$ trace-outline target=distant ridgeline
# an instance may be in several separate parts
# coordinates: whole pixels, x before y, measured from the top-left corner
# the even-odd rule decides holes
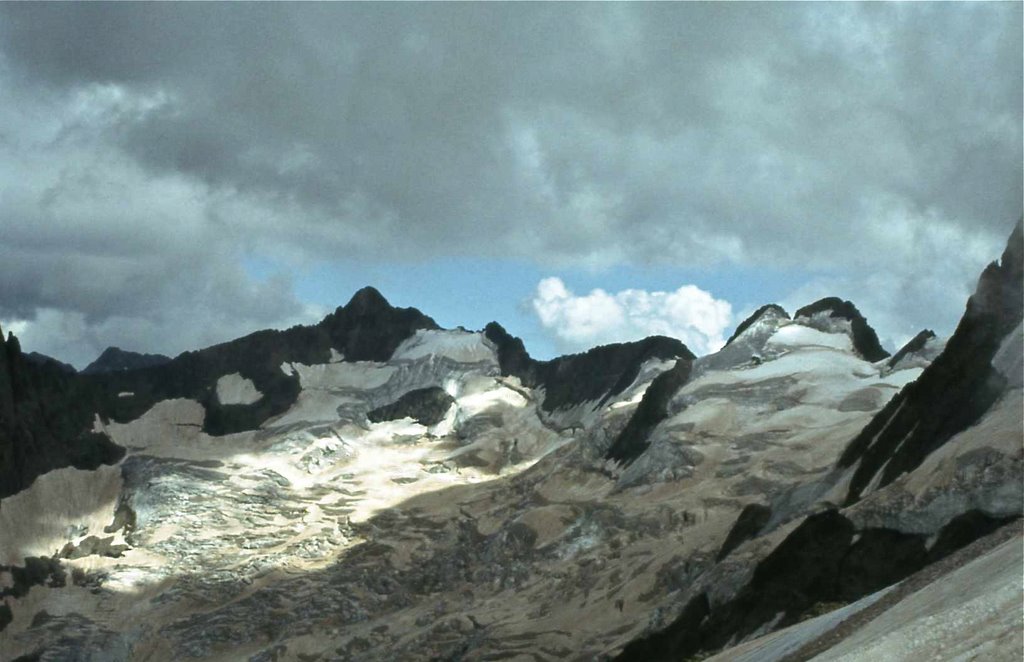
[[[204,431],[214,436],[254,429],[263,422],[290,409],[300,392],[299,377],[281,370],[282,363],[329,363],[335,350],[347,361],[387,361],[402,342],[419,330],[439,329],[434,320],[413,308],[393,308],[378,291],[367,286],[316,325],[259,331],[239,339],[170,358],[159,355],[147,355],[111,348],[81,373],[47,356],[23,356],[14,336],[6,343],[0,374],[0,430],[6,431],[0,442],[0,497],[11,495],[30,485],[36,476],[59,467],[91,468],[120,460],[125,452],[102,435],[91,432],[95,415],[122,423],[137,418],[162,399],[195,398],[205,408]],[[544,408],[549,411],[593,400],[605,401],[632,384],[643,362],[654,358],[692,360],[693,354],[677,339],[658,337],[594,348],[585,353],[540,362],[529,357],[522,343],[493,322],[483,332],[496,345],[502,373],[520,378],[526,387],[545,387]],[[263,397],[249,404],[223,404],[216,394],[217,379],[234,372],[251,381]],[[444,397],[434,393],[409,396],[417,401],[442,403]],[[387,408],[372,415],[388,416]],[[404,410],[410,403],[395,403]],[[429,419],[437,412],[421,414]]]

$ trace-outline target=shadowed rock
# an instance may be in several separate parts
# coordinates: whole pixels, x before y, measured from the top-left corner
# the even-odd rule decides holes
[[[926,329],[920,332],[893,355],[887,363],[890,368],[894,367],[906,356],[921,350],[929,340],[937,337],[932,330]]]
[[[726,538],[715,560],[721,561],[733,550],[746,541],[755,537],[768,522],[771,516],[771,508],[762,504],[752,503],[744,507]]]
[[[53,469],[70,466],[80,469],[94,469],[103,464],[111,464],[123,457],[125,450],[104,436],[91,431],[93,413],[99,409],[94,393],[84,385],[80,377],[52,363],[39,363],[25,360],[16,337],[11,334],[5,342],[0,335],[0,499],[28,487],[37,476]]]
[[[123,350],[113,346],[107,348],[98,358],[87,366],[81,373],[86,374],[96,374],[125,371],[151,367],[171,362],[172,358],[159,354],[146,354]]]
[[[629,387],[635,380],[643,363],[651,359],[695,359],[691,351],[679,340],[662,336],[652,336],[640,341],[606,345],[594,348],[584,353],[562,356],[550,361],[533,360],[526,351],[521,340],[512,336],[497,322],[492,322],[485,327],[485,336],[497,346],[501,374],[516,376],[528,387],[545,389],[544,409],[550,411],[591,401],[602,403]]]
[[[889,353],[881,347],[876,333],[852,302],[842,300],[837,297],[826,297],[796,311],[794,319],[802,317],[810,318],[817,314],[828,312],[831,318],[845,319],[850,322],[854,349],[867,361],[876,362],[888,357]]]
[[[67,373],[77,373],[77,370],[71,365],[60,361],[47,355],[37,352],[29,352],[22,355],[27,362],[44,365],[51,365]]]
[[[790,319],[789,314],[780,306],[776,304],[766,304],[758,309],[741,323],[739,324],[734,332],[726,342],[726,347],[730,344],[744,332],[763,317],[767,315],[785,319]]]
[[[838,462],[840,468],[850,467],[859,462],[851,480],[846,500],[847,505],[856,502],[879,473],[877,485],[883,488],[905,472],[911,471],[956,434],[977,422],[1006,389],[1007,378],[992,366],[992,360],[1009,334],[1022,322],[1022,287],[1024,283],[1022,231],[1018,222],[999,263],[991,263],[981,275],[974,295],[969,299],[964,316],[943,351],[915,382],[908,385],[886,405],[845,449]]]
[[[669,404],[673,396],[686,382],[689,378],[693,364],[691,360],[679,359],[673,368],[659,375],[653,380],[626,426],[613,443],[606,454],[606,458],[629,464],[634,461],[647,450],[651,433],[658,424],[667,417]]]
[[[375,409],[368,412],[367,417],[371,422],[378,422],[402,419],[406,417],[412,418],[422,425],[431,426],[441,422],[454,401],[453,397],[440,387],[428,387],[407,392],[394,402]]]

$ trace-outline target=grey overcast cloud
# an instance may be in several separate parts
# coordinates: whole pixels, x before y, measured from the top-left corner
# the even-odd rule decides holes
[[[260,328],[309,322],[345,301],[374,267],[391,275],[384,294],[401,305],[415,305],[444,323],[481,327],[485,319],[461,319],[460,299],[540,346],[562,351],[651,331],[674,331],[702,351],[713,349],[749,308],[773,299],[792,307],[832,293],[854,300],[891,346],[925,326],[950,334],[981,268],[997,256],[1022,208],[1022,4],[952,3],[378,4],[0,4],[0,325],[19,334],[25,346],[83,366],[108,345],[174,354]],[[425,270],[450,285],[425,302],[411,283]],[[652,269],[662,276],[657,283],[632,278]],[[688,301],[709,315],[679,315]],[[790,274],[786,284],[763,286],[778,273]]]

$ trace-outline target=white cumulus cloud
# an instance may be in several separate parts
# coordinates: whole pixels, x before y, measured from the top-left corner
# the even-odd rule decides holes
[[[531,302],[534,311],[545,330],[551,332],[565,349],[577,351],[601,344],[636,340],[652,335],[662,335],[677,338],[698,355],[716,351],[725,343],[723,334],[732,324],[732,307],[728,301],[717,299],[708,292],[693,285],[685,285],[672,292],[627,289],[613,294],[597,288],[585,295],[576,295],[557,276],[540,280]]]

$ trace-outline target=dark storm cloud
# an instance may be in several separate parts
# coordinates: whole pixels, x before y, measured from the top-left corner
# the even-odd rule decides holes
[[[352,253],[395,259],[453,254],[519,256],[546,262],[594,264],[667,262],[829,267],[907,280],[945,258],[954,262],[943,277],[960,292],[1021,212],[1021,4],[1014,3],[858,4],[697,3],[625,4],[5,4],[0,7],[1,82],[7,99],[57,118],[58,131],[29,111],[7,115],[36,127],[49,162],[25,168],[36,145],[7,122],[6,164],[41,182],[1,201],[4,227],[75,228],[44,243],[62,265],[23,259],[3,262],[0,316],[41,306],[78,311],[93,318],[129,313],[139,299],[103,297],[110,280],[132,283],[134,297],[154,299],[154,311],[199,284],[210,262],[255,252],[298,261]],[[88,198],[106,186],[139,201],[127,210],[110,204],[87,218],[70,205],[58,217],[43,204],[46,194]],[[151,197],[166,189],[188,209],[184,242],[149,226],[178,221],[169,202],[154,220]],[[271,310],[293,314],[299,305],[280,287]],[[951,243],[921,252],[913,243],[932,231]],[[82,179],[112,164],[113,175],[97,188]],[[58,184],[43,181],[53,169],[67,171]],[[246,279],[221,275],[221,280],[242,288]],[[94,287],[72,276],[85,271]],[[151,255],[140,260],[138,241]]]

